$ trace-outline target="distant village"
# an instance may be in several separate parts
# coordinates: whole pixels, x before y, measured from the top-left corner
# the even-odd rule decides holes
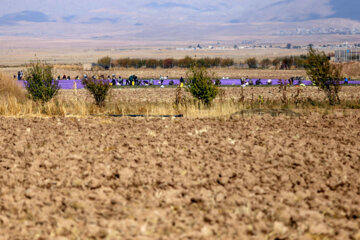
[[[347,43],[347,42],[339,44],[311,44],[295,45],[291,43],[283,44],[262,43],[258,43],[254,40],[246,40],[242,41],[238,44],[231,45],[227,44],[220,44],[219,42],[213,45],[204,45],[198,44],[193,46],[191,45],[187,47],[180,47],[175,50],[182,51],[196,51],[207,50],[205,51],[212,50],[225,50],[234,51],[242,49],[267,49],[271,48],[278,49],[299,49],[307,50],[310,45],[317,49],[322,50],[330,50],[351,49],[355,49],[360,48],[360,43]]]

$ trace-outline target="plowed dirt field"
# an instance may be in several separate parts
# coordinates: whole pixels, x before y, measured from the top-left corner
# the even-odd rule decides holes
[[[87,119],[65,118],[10,118],[0,117],[0,239],[328,239],[360,239],[360,111],[348,110],[344,116],[344,112],[325,115],[317,113],[295,117],[262,115],[253,115],[228,119],[137,119],[123,118]]]

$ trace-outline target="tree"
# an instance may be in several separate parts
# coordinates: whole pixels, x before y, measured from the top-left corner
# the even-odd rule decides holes
[[[307,74],[314,84],[324,91],[328,98],[330,105],[340,104],[340,99],[338,95],[340,91],[340,80],[343,78],[342,73],[342,69],[340,65],[335,65],[330,63],[330,61],[324,52],[320,52],[310,47],[305,64],[305,67]]]
[[[248,64],[249,68],[257,68],[257,63],[258,63],[256,59],[257,58],[250,58],[246,59],[245,63]]]
[[[216,97],[219,91],[218,86],[217,86],[212,82],[211,77],[207,71],[205,67],[192,66],[187,74],[188,81],[187,79],[186,85],[188,86],[187,90],[191,93],[194,98],[198,99],[202,103],[207,106],[209,106],[214,98]]]
[[[190,58],[192,57],[186,56],[185,58],[181,59],[178,60],[178,66],[182,68],[190,68],[194,63],[194,59]]]
[[[272,61],[273,67],[274,65],[277,70],[280,63],[281,63],[281,59],[280,58],[276,58]]]
[[[25,87],[31,98],[35,101],[42,101],[43,103],[47,102],[57,95],[60,88],[58,81],[53,78],[53,68],[51,65],[44,63],[39,62],[31,63],[25,75],[26,82]]]
[[[229,58],[224,58],[226,59],[222,59],[221,62],[221,67],[229,67],[234,65],[234,60]]]
[[[155,59],[147,59],[146,62],[146,68],[153,68],[155,69],[158,65],[158,61]]]
[[[99,65],[106,69],[109,69],[111,65],[111,58],[107,56],[108,57],[105,57],[98,59],[97,64],[98,62],[98,66]]]
[[[163,64],[162,67],[165,68],[173,68],[174,66],[174,59],[170,58],[163,60]]]
[[[293,58],[291,57],[284,57],[281,61],[281,69],[290,69],[293,64]]]
[[[131,61],[130,58],[120,58],[122,59],[118,59],[117,62],[120,67],[129,68],[131,64],[130,65]]]
[[[260,64],[262,64],[260,65],[264,68],[268,68],[272,63],[270,59],[266,58],[267,59],[263,59]]]

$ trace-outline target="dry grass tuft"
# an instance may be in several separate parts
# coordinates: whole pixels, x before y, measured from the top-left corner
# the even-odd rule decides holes
[[[16,80],[2,73],[0,73],[0,96],[11,96],[15,97],[20,100],[22,100],[26,97],[26,93],[24,89],[25,88],[22,88]]]
[[[342,64],[343,68],[343,72],[345,76],[357,79],[360,79],[360,62],[349,62],[351,63],[346,63]]]

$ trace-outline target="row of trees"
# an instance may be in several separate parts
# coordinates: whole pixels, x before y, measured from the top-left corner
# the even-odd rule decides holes
[[[270,67],[273,66],[278,69],[304,68],[305,67],[305,63],[307,59],[307,55],[302,55],[300,56],[279,57],[278,57],[272,60],[268,58],[263,59],[259,61],[255,58],[249,58],[245,60],[245,62],[248,66],[250,68],[265,68],[265,69]]]
[[[111,59],[110,57],[106,57],[100,58],[97,62],[98,65],[106,69],[112,67],[135,68],[172,68],[176,67],[183,68],[189,68],[194,65],[207,68],[216,67],[230,67],[236,65],[234,60],[229,58],[208,58],[210,57],[202,58],[197,58],[197,59],[187,56],[187,57],[180,59],[169,58],[165,59],[155,59],[151,58],[149,59],[129,58]],[[282,69],[299,68],[303,68],[306,60],[306,55],[300,55],[302,56],[286,57],[280,57],[270,60],[269,58],[263,59],[260,61],[255,58],[249,58],[239,65],[247,64],[249,68],[268,68],[272,66],[276,68]]]
[[[156,59],[152,58],[148,59],[130,58],[111,59],[110,57],[104,57],[98,60],[97,64],[105,68],[115,67],[132,68],[143,68],[141,67],[150,68],[158,68],[156,67],[165,68],[172,68],[176,67],[185,68],[189,68],[194,65],[198,65],[199,66],[208,68],[213,67],[229,67],[234,65],[234,60],[227,58],[224,59],[220,58],[203,58],[195,59],[187,56],[187,57],[180,59],[169,58],[165,59]]]

